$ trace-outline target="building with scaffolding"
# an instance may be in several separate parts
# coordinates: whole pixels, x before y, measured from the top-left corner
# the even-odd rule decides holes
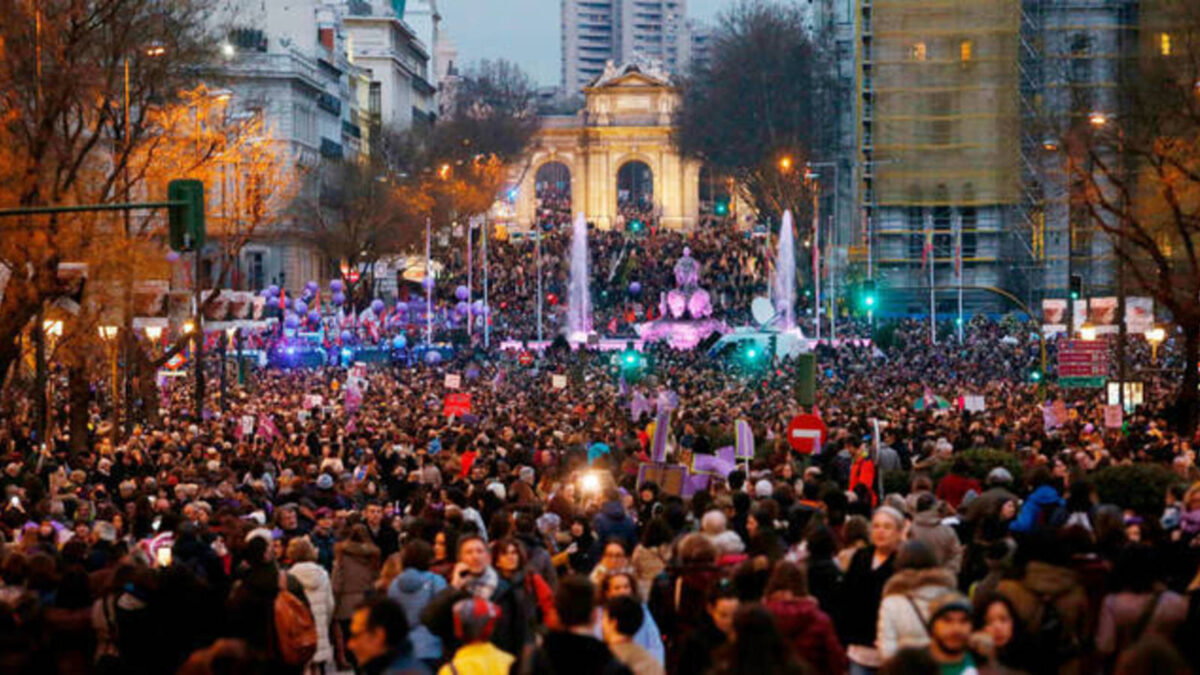
[[[1097,116],[1119,117],[1118,81],[1138,55],[1138,0],[850,0],[854,5],[856,120],[855,196],[862,214],[862,225],[853,229],[852,257],[878,285],[885,314],[927,314],[932,306],[941,317],[956,315],[961,295],[965,314],[1012,308],[986,287],[1005,289],[1035,308],[1044,297],[1065,297],[1070,274],[1082,275],[1091,293],[1111,292],[1115,284],[1111,246],[1085,216],[1071,174],[1069,146],[1073,132]]]

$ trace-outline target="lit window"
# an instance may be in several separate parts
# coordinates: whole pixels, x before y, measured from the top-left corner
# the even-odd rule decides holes
[[[973,54],[973,43],[969,40],[963,40],[960,44],[960,60],[963,62],[968,62],[972,60]]]
[[[1160,46],[1160,53],[1164,56],[1170,56],[1172,48],[1171,41],[1171,35],[1165,32],[1160,34],[1159,38]]]
[[[917,61],[926,61],[926,44],[923,42],[917,42],[910,47],[910,59]]]

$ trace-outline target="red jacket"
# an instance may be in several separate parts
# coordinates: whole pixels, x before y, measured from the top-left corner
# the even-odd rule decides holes
[[[780,600],[768,600],[764,605],[774,617],[777,625],[785,640],[791,647],[795,655],[809,665],[816,673],[844,673],[848,667],[847,658],[829,616],[820,609],[816,600],[810,596]]]
[[[861,484],[865,486],[870,492],[873,507],[877,504],[878,498],[875,489],[875,468],[873,460],[863,456],[853,462],[851,469],[849,487],[849,491],[854,491],[855,487]]]
[[[978,480],[953,474],[948,474],[937,485],[936,496],[956,509],[960,506],[967,492],[973,490],[978,494],[983,493],[983,488]]]

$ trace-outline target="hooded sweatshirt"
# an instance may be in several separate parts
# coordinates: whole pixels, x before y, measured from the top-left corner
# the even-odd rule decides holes
[[[442,641],[420,622],[421,613],[435,595],[448,585],[444,578],[432,572],[410,568],[405,570],[392,581],[387,592],[388,597],[400,605],[404,610],[411,629],[409,635],[415,657],[424,660],[439,660],[442,655]]]

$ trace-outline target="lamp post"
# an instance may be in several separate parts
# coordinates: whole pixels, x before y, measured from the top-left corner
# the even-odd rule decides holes
[[[121,331],[119,327],[114,325],[102,325],[98,327],[98,335],[105,343],[109,353],[111,373],[111,397],[114,434],[118,432],[117,423],[120,417],[119,413],[120,399],[118,392],[120,381],[118,365],[118,352],[119,346],[116,340]]]
[[[1145,333],[1145,337],[1151,348],[1152,352],[1152,364],[1157,366],[1157,352],[1160,345],[1165,341],[1166,335],[1165,330],[1160,326],[1154,326]]]
[[[1079,332],[1081,340],[1089,342],[1096,340],[1097,334],[1096,326],[1090,322],[1085,322],[1080,328]]]

